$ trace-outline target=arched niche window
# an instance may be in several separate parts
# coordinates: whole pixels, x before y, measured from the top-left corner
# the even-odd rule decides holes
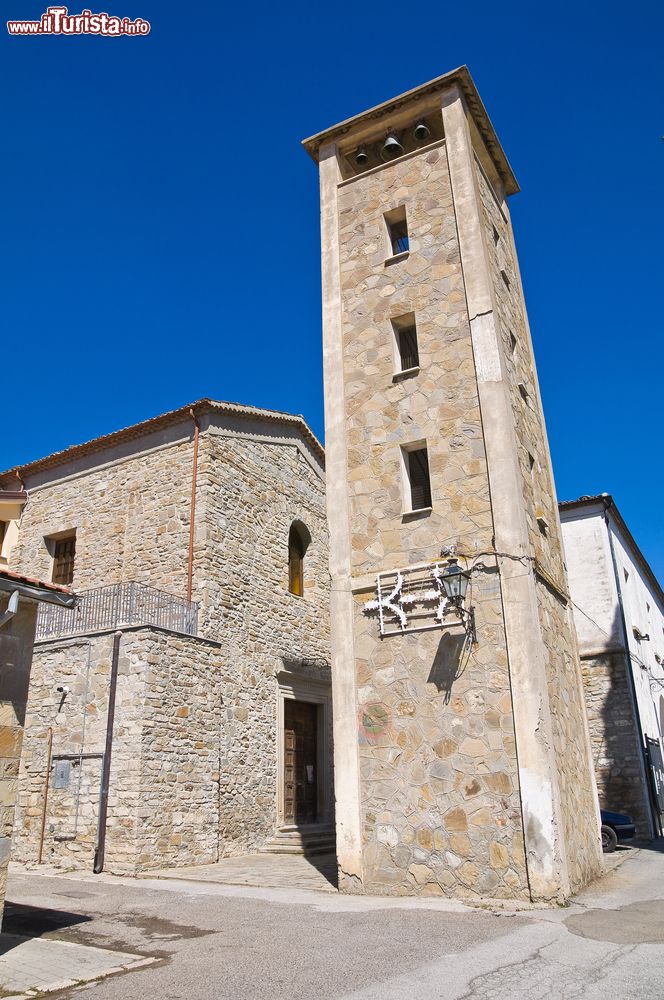
[[[304,567],[305,555],[311,539],[310,533],[304,524],[299,521],[294,521],[291,525],[289,533],[288,548],[289,592],[297,596],[304,596]]]

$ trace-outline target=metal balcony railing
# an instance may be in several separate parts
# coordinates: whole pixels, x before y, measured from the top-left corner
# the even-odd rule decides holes
[[[197,636],[199,605],[140,583],[130,582],[97,588],[80,593],[77,608],[71,609],[40,603],[37,622],[36,641],[135,625],[152,625],[192,636]]]

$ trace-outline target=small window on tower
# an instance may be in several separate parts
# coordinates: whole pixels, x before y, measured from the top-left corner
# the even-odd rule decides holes
[[[428,455],[427,448],[423,446],[418,445],[413,447],[402,449],[405,477],[407,481],[410,494],[410,508],[412,512],[429,509],[432,505],[432,498],[430,481]]]
[[[68,586],[73,582],[76,545],[76,536],[74,532],[51,540],[53,555],[53,562],[52,583]]]
[[[389,241],[389,257],[395,257],[409,252],[409,238],[405,206],[401,206],[385,214],[385,219]]]
[[[414,312],[406,315],[392,319],[392,323],[396,345],[396,365],[397,373],[416,372],[419,367],[419,358],[416,323]]]

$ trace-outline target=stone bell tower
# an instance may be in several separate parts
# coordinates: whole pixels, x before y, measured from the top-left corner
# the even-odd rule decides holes
[[[598,808],[547,439],[507,200],[518,186],[467,69],[463,67],[312,137],[303,144],[320,166],[328,513],[331,551],[336,814],[340,885],[345,891],[562,901],[601,870]],[[468,587],[464,599],[449,600],[445,589],[449,550],[454,551]]]

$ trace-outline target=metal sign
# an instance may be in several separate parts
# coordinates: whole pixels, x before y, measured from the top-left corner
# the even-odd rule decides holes
[[[64,789],[69,788],[71,771],[71,760],[56,760],[54,768],[54,789]]]

